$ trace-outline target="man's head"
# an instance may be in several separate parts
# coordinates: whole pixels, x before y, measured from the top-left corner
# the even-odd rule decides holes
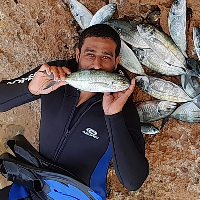
[[[78,47],[76,50],[76,59],[79,64],[79,67],[83,69],[98,69],[108,71],[114,71],[115,68],[116,70],[117,65],[119,62],[120,58],[119,54],[121,45],[121,41],[119,36],[118,34],[114,29],[107,25],[103,24],[98,24],[90,27],[89,27],[82,32],[80,37],[79,40]]]

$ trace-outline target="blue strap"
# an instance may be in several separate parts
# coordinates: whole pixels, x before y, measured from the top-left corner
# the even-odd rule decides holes
[[[76,187],[72,185],[68,184],[68,186],[65,185],[57,181],[51,180],[45,180],[45,182],[49,185],[50,189],[50,191],[47,195],[53,199],[56,200],[90,200],[90,198],[86,196],[83,192]],[[97,200],[102,200],[102,199],[99,195],[94,192],[87,191]]]
[[[13,183],[11,188],[9,194],[8,200],[16,200],[28,197],[29,194],[26,188],[21,185],[17,184],[18,183]]]

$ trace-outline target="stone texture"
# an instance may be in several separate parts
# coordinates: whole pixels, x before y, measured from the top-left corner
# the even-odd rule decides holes
[[[80,28],[72,16],[68,7],[60,0],[0,0],[0,80],[14,78],[34,68],[40,64],[56,59],[66,59],[74,57],[74,51],[78,35]],[[190,123],[182,122],[174,119],[170,119],[158,135],[144,135],[146,146],[146,155],[150,164],[150,175],[139,190],[130,192],[124,188],[119,182],[115,174],[112,163],[109,170],[107,183],[108,199],[112,200],[116,199],[161,200],[196,200],[200,199],[200,188],[199,184],[200,172],[200,138],[199,133],[200,127],[200,123]],[[96,0],[80,0],[93,14],[106,3],[117,3],[118,9],[113,18],[122,18],[128,20],[136,20],[140,22],[149,22],[153,23],[157,26],[161,25],[163,31],[169,34],[167,23],[168,13],[173,0],[112,0],[108,1]],[[40,100],[29,103],[0,114],[0,153],[8,151],[5,141],[18,133],[23,133],[33,145],[38,149],[38,137],[40,114]],[[200,1],[187,0],[187,4],[189,8],[190,14],[187,21],[187,39],[188,45],[187,52],[189,56],[197,59],[197,57],[193,52],[192,30],[193,26],[200,26]],[[140,101],[154,99],[146,94],[136,87],[133,101]],[[0,182],[0,188],[10,183],[1,177]],[[180,81],[179,77],[163,77],[166,79],[176,82]],[[156,13],[159,20],[156,22],[152,20],[152,13]],[[162,121],[154,122],[154,126],[160,126]],[[132,73],[131,76],[136,76]]]

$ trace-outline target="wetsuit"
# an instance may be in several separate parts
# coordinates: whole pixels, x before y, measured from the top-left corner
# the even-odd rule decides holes
[[[145,149],[143,137],[140,130],[140,126],[139,117],[134,104],[131,98],[125,104],[122,112],[112,115],[105,115],[102,106],[102,93],[98,93],[77,107],[80,91],[68,85],[63,86],[52,92],[46,95],[34,95],[29,92],[28,88],[28,84],[31,79],[40,66],[16,79],[0,82],[0,111],[3,112],[25,103],[41,98],[41,112],[40,135],[40,143],[39,150],[42,155],[54,162],[63,166],[69,171],[81,179],[91,188],[104,199],[106,199],[106,181],[107,171],[111,157],[113,160],[115,171],[119,179],[123,186],[130,190],[136,190],[142,185],[149,173],[149,167],[147,159],[145,157]],[[72,72],[77,71],[78,66],[74,58],[70,60],[64,60],[49,62],[48,65],[61,66],[67,66]]]

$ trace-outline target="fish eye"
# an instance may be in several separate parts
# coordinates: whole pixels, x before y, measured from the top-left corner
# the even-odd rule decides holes
[[[124,85],[128,83],[126,81],[122,81],[122,85],[123,83]]]

